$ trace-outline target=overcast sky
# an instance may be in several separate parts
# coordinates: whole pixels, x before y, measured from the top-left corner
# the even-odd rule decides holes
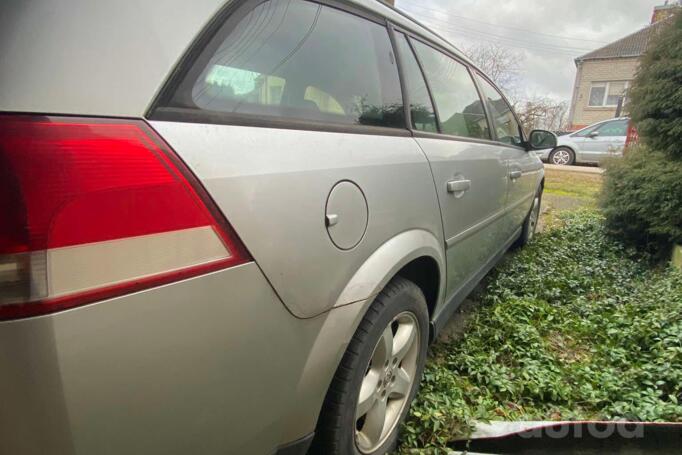
[[[449,39],[455,46],[464,47],[479,42],[496,42],[522,54],[524,59],[523,71],[519,76],[520,90],[528,96],[549,96],[570,101],[576,68],[573,59],[636,31],[649,24],[654,6],[663,4],[664,0],[423,0],[396,0],[396,6],[429,26]]]

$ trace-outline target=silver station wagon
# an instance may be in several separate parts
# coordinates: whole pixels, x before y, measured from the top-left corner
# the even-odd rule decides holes
[[[399,427],[418,388],[428,345],[469,292],[512,244],[525,245],[533,236],[543,188],[543,166],[533,150],[555,146],[556,136],[541,130],[525,135],[506,100],[493,83],[452,45],[396,10],[374,0],[196,0],[94,2],[89,0],[8,0],[0,8],[0,420],[0,454],[299,454],[309,450],[327,454],[383,454],[395,447]]]

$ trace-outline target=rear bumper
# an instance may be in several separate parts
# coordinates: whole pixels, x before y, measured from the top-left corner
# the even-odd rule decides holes
[[[282,428],[296,402],[295,391],[319,326],[293,317],[280,302],[256,265],[252,263],[48,316],[0,323],[0,454],[102,454],[272,453],[284,437]]]
[[[279,447],[275,455],[306,455],[312,443],[314,437],[314,433],[312,433],[302,438],[285,445]]]

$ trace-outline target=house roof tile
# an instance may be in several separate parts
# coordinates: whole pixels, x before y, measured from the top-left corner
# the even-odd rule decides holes
[[[662,20],[646,27],[638,31],[598,49],[577,58],[575,62],[580,62],[585,60],[618,58],[637,57],[643,55],[647,48],[649,41],[660,29],[663,24],[668,21]]]

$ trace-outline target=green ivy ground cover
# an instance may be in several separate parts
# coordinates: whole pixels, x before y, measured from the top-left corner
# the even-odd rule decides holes
[[[645,258],[605,236],[602,218],[598,212],[582,210],[560,214],[551,227],[525,249],[511,255],[493,272],[479,298],[481,304],[472,317],[462,338],[432,347],[419,394],[413,404],[402,434],[401,452],[408,453],[417,448],[440,453],[453,438],[468,434],[473,421],[519,420],[623,419],[649,421],[682,421],[682,274],[672,268],[653,265]]]

